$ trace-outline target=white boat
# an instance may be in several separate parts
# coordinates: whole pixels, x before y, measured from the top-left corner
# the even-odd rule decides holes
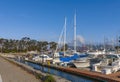
[[[60,57],[60,54],[56,52],[54,54],[54,58],[56,58]]]
[[[95,51],[93,52],[87,52],[87,54],[91,54],[98,55],[105,54],[105,51]]]
[[[109,54],[104,56],[106,57],[104,58],[103,59],[101,62],[94,64],[93,63],[92,70],[94,71],[101,72],[105,74],[110,74],[114,72],[118,72],[116,71],[120,70],[120,58],[119,54]]]
[[[53,60],[53,64],[56,64],[61,63],[60,59],[58,58],[54,58]]]
[[[47,55],[43,54],[41,55],[35,56],[32,60],[41,62],[52,61],[54,59],[52,58],[51,58]]]
[[[90,66],[89,62],[86,58],[86,57],[85,53],[84,55],[77,52],[76,49],[76,14],[75,12],[74,19],[74,54],[75,54],[79,55],[79,59],[78,60],[74,60],[73,63],[77,68],[82,67],[89,67]],[[82,58],[82,56],[83,56],[83,57]]]
[[[73,63],[77,68],[88,67],[90,66],[90,63],[88,59],[86,58],[82,58],[84,59],[80,58],[80,60],[77,60],[73,61]]]
[[[63,61],[60,61],[60,57],[62,55],[58,52],[57,51],[59,47],[59,45],[60,45],[64,46],[63,50],[64,48],[63,56],[65,56],[65,50],[66,38],[66,18],[65,16],[65,21],[64,26],[59,38],[57,47],[56,48],[55,53],[53,55],[54,60],[53,58],[53,64],[60,63]],[[61,44],[62,35],[64,35],[64,39],[62,40],[64,40]]]

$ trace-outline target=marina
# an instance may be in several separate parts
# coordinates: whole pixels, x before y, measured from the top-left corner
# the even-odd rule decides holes
[[[61,67],[57,66],[58,67],[50,65],[45,65],[47,64],[42,65],[42,63],[31,61],[27,60],[25,61],[18,61],[21,62],[34,68],[34,69],[41,70],[43,72],[47,72],[48,73],[57,75],[67,79],[73,82],[79,82],[79,81],[83,82],[81,81],[85,82],[83,81],[90,82],[96,81],[99,82],[112,82],[116,81],[117,82],[118,81],[119,82],[119,78],[117,78],[117,76],[113,78],[110,77],[114,75],[120,75],[118,73],[120,72],[113,74],[107,75],[95,72],[91,72],[87,70],[72,68]],[[68,78],[71,76],[73,76],[73,79]],[[77,80],[72,80],[75,78],[77,78]]]
[[[120,21],[120,0],[34,0],[36,1],[30,0],[0,0],[0,59],[0,82],[120,82],[120,25],[119,21]]]

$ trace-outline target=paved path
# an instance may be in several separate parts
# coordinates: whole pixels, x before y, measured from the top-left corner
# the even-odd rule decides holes
[[[23,70],[19,67],[18,67],[15,65],[11,63],[6,60],[4,60],[4,59],[0,57],[0,72],[1,78],[0,82],[2,81],[3,82],[40,82],[40,80],[36,79],[34,75],[30,74]]]
[[[2,79],[0,74],[0,82],[2,82]]]

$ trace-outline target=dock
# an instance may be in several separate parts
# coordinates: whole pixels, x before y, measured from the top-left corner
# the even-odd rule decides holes
[[[120,77],[120,72],[114,73],[107,75],[97,72],[90,71],[82,69],[73,68],[63,67],[50,65],[44,64],[44,66],[55,69],[69,73],[76,75],[85,77],[91,79],[96,80],[96,82],[120,82],[120,78],[119,75]],[[27,61],[34,63],[41,65],[43,64],[41,63],[35,62],[30,60]]]

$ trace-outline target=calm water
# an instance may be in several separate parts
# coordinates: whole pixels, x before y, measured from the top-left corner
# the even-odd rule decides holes
[[[40,65],[29,62],[23,62],[26,64],[34,68],[35,69],[40,70],[40,71],[52,74],[63,77],[64,78],[71,81],[72,82],[95,82],[95,80],[90,79],[83,77],[75,75],[74,75],[61,71],[55,69],[44,67]],[[97,80],[97,82],[98,82],[98,81]],[[103,81],[102,80],[102,82],[103,82]]]

